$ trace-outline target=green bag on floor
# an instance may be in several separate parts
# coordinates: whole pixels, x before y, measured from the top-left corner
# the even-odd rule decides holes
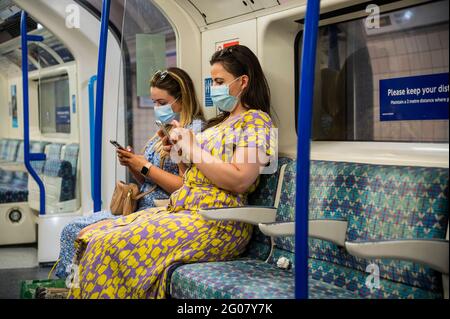
[[[50,280],[52,279],[48,280],[30,280],[22,281],[21,286],[20,299],[35,299],[35,293],[37,289],[41,287],[46,288],[66,288],[65,280],[63,279]]]

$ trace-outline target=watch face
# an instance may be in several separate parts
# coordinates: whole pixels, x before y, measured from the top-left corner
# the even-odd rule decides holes
[[[145,165],[141,170],[141,174],[145,176],[146,176],[148,172],[148,169]]]

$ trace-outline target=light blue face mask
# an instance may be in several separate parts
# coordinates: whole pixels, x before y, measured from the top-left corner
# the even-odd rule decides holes
[[[224,85],[216,86],[211,86],[211,98],[213,102],[214,106],[215,106],[220,110],[224,112],[232,112],[237,105],[239,101],[239,97],[230,95],[229,90],[230,85],[242,77],[239,77],[234,80],[228,84]]]
[[[155,115],[155,119],[160,121],[164,124],[169,124],[174,120],[179,120],[180,118],[180,113],[175,113],[172,108],[172,106],[178,99],[173,102],[173,103],[160,106],[155,106],[154,109]]]

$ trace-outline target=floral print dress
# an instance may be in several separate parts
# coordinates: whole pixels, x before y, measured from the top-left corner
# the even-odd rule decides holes
[[[205,220],[199,213],[199,209],[243,206],[246,202],[247,193],[255,189],[259,179],[253,184],[245,194],[235,194],[217,187],[193,164],[184,175],[183,186],[171,195],[168,207],[148,209],[114,220],[98,224],[82,232],[76,242],[78,248],[77,257],[78,274],[68,298],[165,298],[167,294],[167,281],[172,265],[187,263],[230,260],[243,253],[252,233],[252,226],[241,222]],[[266,113],[256,110],[248,110],[235,118],[196,135],[202,148],[225,161],[231,161],[234,147],[248,147],[263,148],[268,156],[272,153],[270,131],[273,123]]]

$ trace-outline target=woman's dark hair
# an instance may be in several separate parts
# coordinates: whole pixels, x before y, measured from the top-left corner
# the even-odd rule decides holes
[[[246,74],[249,78],[248,86],[243,91],[240,97],[242,105],[247,108],[261,110],[270,115],[270,91],[268,83],[258,59],[254,53],[247,47],[242,45],[238,45],[234,46],[228,47],[214,53],[210,61],[210,65],[221,63],[225,70],[237,78]],[[224,112],[217,117],[209,121],[207,127],[213,126],[224,120],[230,113]]]

